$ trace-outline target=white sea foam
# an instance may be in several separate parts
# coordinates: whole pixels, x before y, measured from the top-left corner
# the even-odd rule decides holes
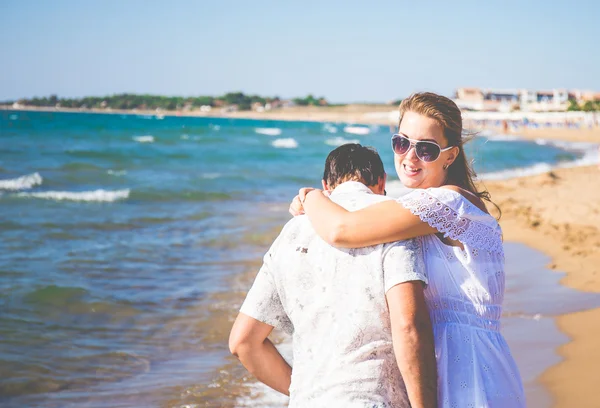
[[[360,126],[348,126],[344,127],[344,132],[352,134],[361,135],[365,135],[369,134],[372,130],[368,127]]]
[[[35,173],[23,176],[13,179],[0,180],[0,189],[9,190],[23,190],[30,189],[35,186],[42,184],[43,180],[39,173]]]
[[[11,114],[9,117],[10,120],[16,120],[18,119],[18,115],[14,114]]]
[[[128,198],[130,193],[129,189],[109,191],[108,190],[98,189],[100,190],[78,192],[58,191],[37,192],[31,193],[18,193],[17,196],[22,197],[27,197],[53,200],[60,201],[96,202],[112,202]]]
[[[123,176],[127,174],[127,171],[125,170],[115,170],[109,169],[108,171],[107,169],[107,174],[115,176]]]
[[[219,131],[221,128],[221,126],[219,125],[210,125],[210,127],[212,130]]]
[[[485,137],[491,141],[528,141],[517,135],[513,135],[493,134],[488,134],[483,137]]]
[[[338,137],[327,139],[324,143],[331,146],[340,146],[344,144],[351,143],[360,143],[360,140],[356,139],[347,139],[338,136]]]
[[[181,139],[183,140],[187,140],[189,139],[189,135],[185,134],[183,134],[182,136],[181,134]]]
[[[596,143],[584,142],[572,142],[553,140],[544,140],[549,144],[560,148],[565,150],[583,152],[583,153],[592,152],[597,152],[600,145]],[[543,140],[542,138],[537,140]]]
[[[255,132],[259,134],[262,134],[270,136],[277,136],[281,135],[282,131],[282,129],[278,128],[255,128]]]
[[[248,407],[259,408],[280,408],[287,407],[290,399],[286,396],[273,390],[262,383],[255,381],[245,385],[250,390],[250,395],[242,397],[238,397],[235,403],[236,408]],[[286,337],[285,341],[275,346],[288,363],[293,364],[292,357],[292,346],[291,339]]]
[[[585,142],[575,142],[559,141],[540,138],[533,140],[537,145],[544,146],[548,145],[557,147],[566,151],[580,154],[583,156],[575,160],[564,161],[554,164],[541,162],[528,166],[480,174],[479,178],[483,180],[497,180],[541,174],[550,171],[554,168],[568,168],[592,165],[599,163],[599,145],[595,143]],[[490,140],[501,141],[528,141],[517,136],[507,135],[486,135]]]
[[[511,178],[520,177],[539,174],[545,173],[552,170],[553,166],[547,163],[537,163],[531,166],[509,169],[495,172],[485,173],[480,174],[478,178],[482,180],[502,180]]]
[[[555,168],[569,168],[593,165],[598,164],[598,157],[594,158],[593,156],[586,156],[572,161],[562,162],[556,165],[551,165],[547,163],[537,163],[531,166],[504,170],[496,172],[486,173],[481,174],[479,178],[483,180],[499,180],[541,174],[548,172]]]
[[[133,140],[140,143],[153,143],[155,140],[154,136],[150,135],[145,135],[143,136],[135,136],[134,135]]]
[[[331,133],[336,133],[338,132],[338,128],[331,124],[327,123],[323,125],[323,130],[328,132]]]
[[[295,139],[291,138],[281,138],[283,139],[278,139],[274,140],[271,144],[273,147],[280,148],[290,148],[288,149],[296,148],[298,147],[298,143]]]

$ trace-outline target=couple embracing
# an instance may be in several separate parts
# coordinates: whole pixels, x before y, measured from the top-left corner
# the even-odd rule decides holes
[[[290,407],[421,407],[434,408],[525,407],[525,401],[519,372],[499,328],[504,292],[504,254],[500,227],[483,203],[490,195],[474,186],[474,174],[463,152],[461,111],[450,99],[431,93],[417,93],[401,103],[399,131],[392,139],[396,172],[404,185],[414,190],[397,200],[384,196],[386,176],[378,153],[357,143],[341,146],[327,156],[322,190],[302,189],[289,208],[295,217],[288,222],[264,258],[264,262],[231,330],[230,349],[250,372],[267,385],[290,396]],[[293,335],[293,370],[267,337],[275,326]]]

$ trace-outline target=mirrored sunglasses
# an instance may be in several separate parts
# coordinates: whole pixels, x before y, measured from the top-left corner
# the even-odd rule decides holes
[[[411,146],[414,146],[416,155],[421,161],[428,162],[432,162],[438,159],[441,153],[450,149],[454,146],[449,146],[443,149],[436,143],[431,141],[423,141],[413,140],[402,134],[394,134],[391,139],[394,152],[399,155],[404,155],[410,150]]]

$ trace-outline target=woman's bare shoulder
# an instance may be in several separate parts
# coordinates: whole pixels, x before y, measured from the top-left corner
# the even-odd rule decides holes
[[[456,192],[460,194],[478,208],[485,213],[489,213],[483,201],[479,197],[472,193],[466,190],[454,185],[445,185],[440,187],[446,189]]]

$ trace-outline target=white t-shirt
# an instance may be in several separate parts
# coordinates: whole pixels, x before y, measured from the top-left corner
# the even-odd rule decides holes
[[[318,237],[305,215],[289,220],[264,258],[264,263],[240,311],[258,320],[284,330],[293,336],[293,355],[294,361],[290,391],[290,407],[370,407],[410,407],[406,392],[393,352],[390,321],[385,295],[388,290],[399,283],[418,280],[427,283],[421,248],[417,241],[411,240],[356,249],[340,249],[331,246]],[[352,211],[386,200],[384,196],[374,194],[362,183],[346,182],[336,188],[330,197],[333,201]]]

